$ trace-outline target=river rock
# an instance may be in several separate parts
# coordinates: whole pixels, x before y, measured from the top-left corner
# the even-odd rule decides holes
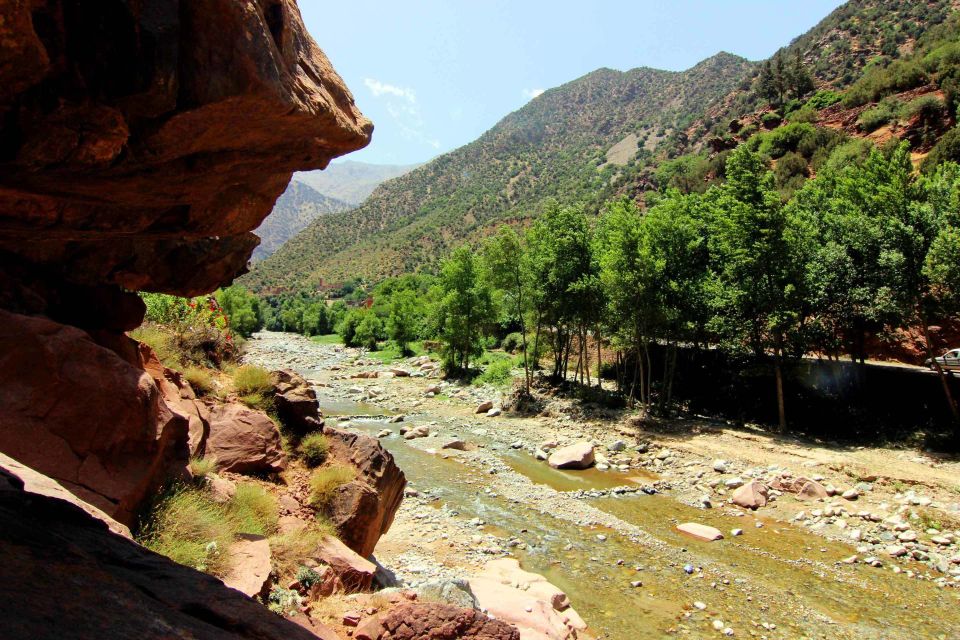
[[[722,533],[717,529],[713,527],[697,523],[684,523],[676,526],[677,530],[697,538],[708,542],[723,539]]]
[[[450,449],[454,450],[465,451],[467,447],[466,443],[462,439],[456,438],[451,438],[446,441],[441,445],[441,449]]]
[[[722,473],[727,473],[728,469],[728,463],[721,459],[717,459],[713,461],[712,467],[715,472]]]
[[[487,562],[478,577],[482,577],[495,579],[504,584],[510,584],[550,603],[553,608],[559,611],[564,610],[570,606],[570,600],[563,591],[548,581],[542,575],[523,570],[518,560],[514,558],[502,558]]]
[[[394,367],[389,370],[395,377],[410,377],[410,372],[404,369]]]
[[[282,448],[280,434],[274,422],[265,414],[237,403],[222,403],[213,399],[204,399],[209,412],[209,423],[210,431],[204,451],[204,457],[215,460],[217,470],[239,473],[275,473],[286,469],[286,457]]]
[[[744,508],[751,509],[756,509],[767,505],[768,493],[767,486],[757,480],[753,480],[748,483],[738,488],[731,497],[734,503]]]
[[[241,534],[240,538],[229,548],[230,562],[230,568],[223,579],[224,585],[237,590],[251,598],[264,595],[268,587],[271,568],[271,552],[268,540],[260,536]]]
[[[593,465],[595,460],[594,453],[594,447],[592,443],[584,441],[556,449],[548,458],[548,462],[551,467],[558,469],[586,469]]]
[[[418,425],[406,431],[403,435],[404,439],[409,440],[426,437],[430,435],[429,427],[425,425]]]
[[[469,582],[464,579],[433,581],[421,584],[417,588],[418,599],[430,602],[437,602],[464,608],[477,608],[477,601],[470,588]]]
[[[481,403],[476,409],[475,413],[479,414],[486,413],[492,409],[493,409],[494,403],[488,400]]]
[[[439,385],[429,385],[424,392],[426,396],[431,394],[436,395],[441,393],[441,389]]]
[[[824,499],[828,497],[828,493],[823,485],[815,481],[802,478],[792,484],[796,489],[797,498],[802,500],[815,499]],[[803,483],[798,481],[803,480]]]
[[[496,407],[490,409],[486,412],[486,416],[489,417],[497,417],[501,415],[502,411],[500,408]]]

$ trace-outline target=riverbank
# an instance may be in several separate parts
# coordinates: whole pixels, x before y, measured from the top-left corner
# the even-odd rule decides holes
[[[407,585],[471,574],[491,558],[510,554],[566,591],[596,636],[614,638],[660,637],[668,632],[697,638],[726,633],[755,637],[948,638],[960,633],[957,584],[960,580],[958,464],[915,451],[841,447],[698,419],[639,425],[630,414],[547,397],[545,411],[534,417],[475,412],[483,401],[501,407],[505,397],[495,389],[451,384],[437,379],[431,367],[404,361],[395,365],[411,376],[395,377],[388,366],[340,345],[321,345],[296,335],[264,333],[249,342],[247,360],[272,369],[294,368],[314,383],[328,421],[381,437],[411,482],[393,526],[376,547],[375,557]],[[769,503],[754,513],[728,503],[735,485],[753,480],[771,483],[787,474],[815,481],[836,496],[806,502],[787,491],[771,490]],[[605,471],[562,472],[551,469],[536,456],[548,443],[564,444],[593,440]],[[717,527],[726,538],[708,544],[675,531],[681,522],[696,522]],[[428,436],[407,440],[400,436],[400,428],[424,427]],[[442,448],[456,437],[466,450]]]

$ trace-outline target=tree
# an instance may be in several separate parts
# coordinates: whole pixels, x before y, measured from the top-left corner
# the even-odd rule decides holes
[[[713,274],[711,285],[715,314],[711,321],[725,348],[735,351],[747,346],[758,358],[773,353],[779,423],[782,430],[787,427],[783,385],[782,361],[789,353],[788,344],[795,339],[803,308],[803,296],[800,288],[805,262],[803,258],[804,237],[798,225],[794,225],[773,185],[773,177],[757,154],[741,146],[729,158],[727,168],[728,182],[708,195],[711,206],[710,248]]]
[[[218,303],[229,320],[232,330],[243,337],[249,337],[255,332],[263,328],[263,322],[258,298],[242,286],[234,284],[224,289],[218,290],[215,295]]]
[[[466,246],[460,246],[441,265],[440,285],[443,295],[434,309],[433,323],[437,333],[444,345],[445,367],[447,371],[469,371],[470,358],[480,356],[483,350],[482,339],[485,327],[492,322],[494,315],[491,293],[488,285],[480,275],[478,260],[472,250]]]
[[[408,344],[417,338],[417,309],[418,303],[416,294],[410,290],[399,290],[390,297],[389,312],[387,323],[387,332],[390,339],[396,344],[402,355],[406,356],[412,353]]]
[[[384,330],[382,322],[377,314],[367,309],[362,315],[360,321],[356,326],[354,337],[354,342],[358,345],[373,351],[377,350],[378,345],[378,341],[384,337]]]
[[[799,99],[814,90],[815,86],[812,78],[810,74],[803,63],[800,51],[798,48],[795,52],[795,56],[787,71],[787,81],[795,99]]]
[[[527,332],[525,318],[530,312],[531,288],[528,259],[519,236],[512,227],[502,226],[496,235],[487,241],[482,251],[486,275],[493,287],[501,289],[506,295],[511,313],[519,324],[524,368],[524,387],[526,394],[530,394],[531,372],[528,359]]]

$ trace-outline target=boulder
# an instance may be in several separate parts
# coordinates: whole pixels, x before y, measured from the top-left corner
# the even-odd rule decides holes
[[[326,536],[314,552],[315,559],[329,566],[335,577],[338,592],[352,593],[366,591],[371,589],[377,568],[374,563],[360,556],[335,537]]]
[[[544,576],[521,569],[519,561],[514,558],[502,558],[487,562],[479,576],[497,580],[504,584],[511,585],[529,593],[534,596],[549,603],[556,611],[562,611],[568,608],[571,604],[569,599],[563,591],[546,580]]]
[[[404,439],[409,440],[426,437],[429,436],[430,432],[429,428],[425,425],[419,425],[405,431],[403,435]]]
[[[753,480],[736,489],[732,495],[733,502],[739,506],[750,509],[756,509],[767,505],[768,493],[767,486],[757,480]]]
[[[792,486],[796,487],[797,498],[802,500],[813,499],[823,499],[827,498],[829,494],[823,485],[813,480],[807,480],[801,483],[796,483]]]
[[[233,482],[216,474],[211,473],[204,478],[204,483],[211,498],[218,503],[227,503],[236,495],[236,484]]]
[[[593,465],[595,460],[594,453],[594,446],[588,442],[580,442],[574,444],[559,448],[553,451],[549,457],[548,462],[551,467],[558,469],[586,469]]]
[[[722,533],[716,528],[697,523],[684,523],[676,526],[677,530],[681,532],[702,540],[710,542],[723,539]]]
[[[468,580],[456,579],[455,580],[435,581],[420,584],[417,588],[418,599],[429,602],[436,602],[460,607],[473,609],[477,608],[477,601],[470,588]]]
[[[239,538],[230,548],[230,567],[223,579],[224,584],[252,598],[266,594],[268,589],[271,570],[271,552],[268,540],[261,536],[242,534]]]
[[[392,455],[383,448],[375,438],[326,426],[325,431],[330,448],[330,454],[333,459],[351,464],[357,469],[358,478],[337,492],[331,505],[331,519],[338,528],[345,544],[364,557],[370,556],[380,536],[387,532],[401,503],[406,482],[406,477],[396,464]]]
[[[398,368],[391,368],[389,371],[396,377],[410,377],[410,372],[404,369]]]
[[[254,640],[317,640],[313,634],[269,611],[266,607],[222,583],[219,579],[176,563],[110,530],[103,520],[73,501],[27,491],[18,473],[0,472],[0,584],[13,585],[0,600],[4,640],[115,638],[222,640],[227,637]]]
[[[529,593],[493,578],[471,577],[469,583],[471,590],[475,596],[479,607],[495,618],[518,628],[521,638],[533,638],[547,640],[574,640],[578,630],[568,623],[573,619],[564,613],[556,611],[549,603]]]
[[[486,413],[495,407],[493,402],[488,400],[481,403],[476,409],[475,413],[479,414],[482,413]]]
[[[292,433],[298,436],[302,436],[322,428],[323,422],[318,407],[316,394],[309,382],[304,378],[292,370],[281,370],[274,373],[276,379],[274,400],[277,416],[282,424]]]
[[[442,449],[449,449],[454,450],[465,451],[467,448],[466,442],[461,439],[457,438],[452,438],[445,441],[441,446]]]
[[[386,613],[374,618],[376,622],[360,625],[354,635],[357,640],[381,640],[385,638],[392,640],[521,640],[519,631],[501,620],[493,619],[475,609],[463,608],[445,604],[415,602],[401,604],[393,608]]]
[[[276,473],[286,469],[286,457],[282,449],[280,435],[276,425],[266,414],[237,403],[222,403],[208,398],[205,403],[209,411],[209,434],[204,451],[204,457],[215,459],[216,470],[240,473]]]
[[[169,476],[184,476],[189,456],[188,441],[189,417],[165,400],[153,377],[142,368],[135,342],[125,337],[117,340],[126,357],[96,343],[87,332],[43,318],[16,314],[0,310],[0,450],[27,466],[51,478],[78,497],[126,525],[131,525],[142,502]],[[168,386],[167,391],[179,401],[179,392]]]

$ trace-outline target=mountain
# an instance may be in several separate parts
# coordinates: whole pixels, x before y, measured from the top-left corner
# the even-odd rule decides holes
[[[406,165],[385,165],[348,161],[332,162],[325,170],[296,173],[294,179],[307,185],[320,193],[354,205],[359,205],[383,182],[403,175],[416,168],[420,164]]]
[[[319,217],[345,211],[353,207],[350,203],[321,194],[294,178],[277,201],[272,212],[255,232],[261,239],[261,244],[254,250],[252,261],[260,261],[271,255],[285,243]]]
[[[387,276],[434,267],[450,248],[482,237],[503,222],[520,224],[536,215],[547,198],[580,203],[594,212],[608,198],[623,194],[643,201],[645,192],[664,184],[658,171],[678,158],[699,157],[706,168],[695,176],[703,184],[719,175],[724,150],[781,123],[757,91],[765,65],[722,52],[683,72],[639,68],[624,72],[603,68],[548,91],[500,121],[477,140],[382,185],[359,208],[318,219],[242,279],[253,290],[313,288],[324,281],[341,281],[356,277],[375,281]],[[799,54],[817,89],[840,92],[897,58],[910,55],[919,39],[954,12],[953,0],[855,0],[840,7],[809,31],[784,47],[779,54],[788,62]],[[859,112],[851,115],[855,126]]]

